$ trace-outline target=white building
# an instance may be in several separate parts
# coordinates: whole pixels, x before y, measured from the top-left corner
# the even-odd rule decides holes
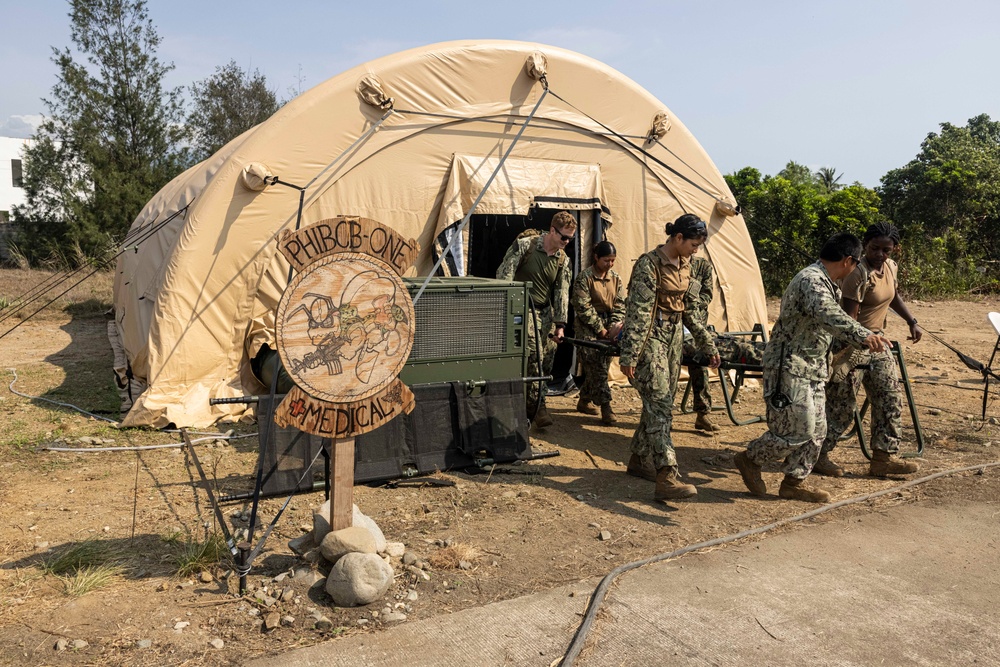
[[[6,222],[14,205],[21,205],[25,203],[25,198],[23,186],[22,155],[25,146],[29,145],[31,140],[22,138],[0,137],[0,223]]]

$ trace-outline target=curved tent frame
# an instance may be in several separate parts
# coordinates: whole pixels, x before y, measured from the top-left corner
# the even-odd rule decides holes
[[[704,249],[716,270],[717,288],[709,319],[720,330],[744,330],[766,319],[764,291],[750,237],[722,176],[693,136],[658,100],[632,81],[602,63],[570,51],[531,43],[499,41],[437,44],[387,56],[342,73],[292,100],[264,123],[241,135],[212,157],[175,178],[141,212],[131,229],[162,224],[153,239],[120,256],[115,284],[116,324],[134,376],[149,384],[123,421],[127,425],[202,427],[246,409],[239,405],[209,406],[209,398],[238,396],[262,390],[250,371],[248,362],[264,343],[273,346],[273,313],[290,272],[274,241],[282,230],[341,215],[372,217],[421,243],[416,275],[430,272],[449,230],[455,231],[454,201],[445,201],[456,156],[494,166],[509,151],[512,164],[553,163],[597,166],[600,172],[593,218],[615,223],[606,234],[616,244],[623,275],[639,255],[663,242],[663,224],[689,211],[709,222],[710,238]],[[496,211],[514,186],[500,175],[487,192]],[[547,90],[551,90],[526,127],[526,118]],[[558,193],[538,192],[538,200],[559,201]],[[518,214],[518,198],[510,195],[510,214]],[[525,66],[542,63],[544,76]]]

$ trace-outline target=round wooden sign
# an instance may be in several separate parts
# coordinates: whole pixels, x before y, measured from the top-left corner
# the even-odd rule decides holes
[[[276,333],[278,350],[283,365],[295,382],[312,396],[335,403],[358,401],[374,395],[396,380],[411,352],[414,327],[414,308],[408,291],[395,271],[386,263],[367,254],[343,252],[317,259],[295,276],[284,293],[277,310]]]

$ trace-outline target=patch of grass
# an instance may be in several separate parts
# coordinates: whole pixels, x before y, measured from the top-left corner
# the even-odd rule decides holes
[[[92,538],[59,550],[41,564],[43,572],[57,577],[63,582],[65,594],[78,597],[105,586],[121,575],[124,569],[122,564],[123,556],[120,550],[108,544]]]
[[[435,552],[428,557],[428,561],[433,567],[441,569],[458,569],[461,562],[465,561],[469,563],[473,563],[482,556],[481,550],[474,546],[460,543],[453,543],[452,545],[444,547]]]
[[[220,563],[223,558],[229,556],[225,541],[221,535],[216,533],[211,535],[204,542],[192,541],[187,542],[182,552],[173,559],[179,575],[186,576],[194,574],[210,568]]]
[[[64,584],[66,594],[71,596],[78,597],[97,589],[104,587],[119,577],[124,570],[119,564],[106,564],[84,567],[73,572],[72,574],[60,577]]]
[[[116,548],[95,538],[91,538],[65,548],[57,549],[55,553],[42,563],[42,568],[46,573],[61,576],[74,573],[77,571],[109,564],[118,564],[122,559],[122,553]]]
[[[165,543],[171,545],[177,545],[181,544],[185,534],[179,530],[174,530],[172,531],[161,535],[161,540]]]

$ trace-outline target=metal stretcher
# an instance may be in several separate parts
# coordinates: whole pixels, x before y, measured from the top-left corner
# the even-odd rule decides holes
[[[735,363],[723,360],[718,369],[719,379],[727,415],[733,424],[740,426],[761,422],[765,418],[761,415],[746,419],[741,419],[736,416],[733,406],[746,379],[763,379],[763,365]],[[915,451],[899,454],[904,458],[921,456],[924,450],[925,444],[901,345],[896,341],[892,341],[891,351],[896,359],[900,375],[899,380],[902,384],[911,416],[917,447]],[[870,406],[870,399],[866,397],[862,407],[854,410],[854,427],[839,439],[842,441],[857,436],[863,456],[870,461],[872,454],[863,428],[863,419]],[[766,332],[761,324],[755,324],[751,331],[729,332],[725,335],[748,337],[751,342],[767,342]],[[681,402],[681,412],[686,414],[693,411],[688,402],[691,395],[691,383],[688,381]],[[682,363],[683,365],[695,364],[694,360],[686,357]],[[731,388],[729,372],[734,371]]]

